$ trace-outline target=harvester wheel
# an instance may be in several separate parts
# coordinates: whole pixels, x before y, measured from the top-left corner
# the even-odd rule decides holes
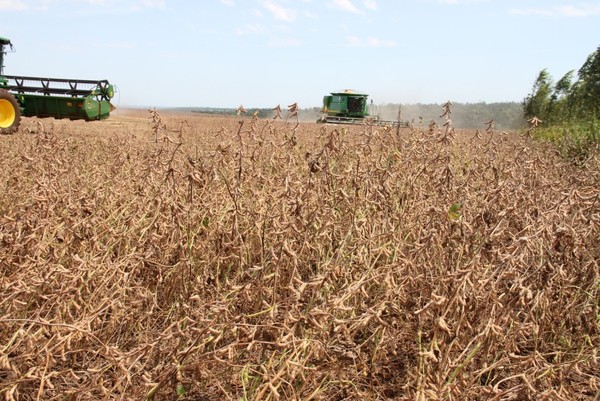
[[[3,89],[0,89],[0,134],[11,134],[17,131],[21,120],[21,112],[20,107],[15,97],[9,92]]]

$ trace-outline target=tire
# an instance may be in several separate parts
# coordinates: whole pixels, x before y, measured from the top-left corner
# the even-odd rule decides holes
[[[0,134],[11,134],[17,131],[21,120],[21,112],[20,107],[15,97],[9,92],[3,89],[0,89]]]

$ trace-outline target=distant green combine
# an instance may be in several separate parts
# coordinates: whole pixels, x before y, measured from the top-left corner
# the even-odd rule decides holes
[[[373,107],[368,104],[368,94],[350,89],[346,89],[338,92],[333,92],[329,95],[323,97],[322,117],[317,120],[318,123],[347,124],[360,124],[387,125],[405,127],[410,127],[409,121],[402,121],[398,120],[392,121],[381,120],[378,115],[373,115],[369,110]]]
[[[32,77],[4,75],[3,66],[4,57],[7,48],[13,49],[10,39],[0,37],[0,134],[9,134],[17,131],[21,120],[21,116],[32,117],[53,117],[59,119],[66,118],[74,120],[81,119],[88,121],[106,119],[114,108],[110,102],[114,94],[114,87],[106,80],[87,80]]]

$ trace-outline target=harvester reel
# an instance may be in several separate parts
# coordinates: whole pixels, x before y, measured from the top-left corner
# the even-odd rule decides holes
[[[21,112],[20,107],[15,97],[9,92],[3,89],[0,89],[0,134],[11,134],[17,131],[21,120]]]
[[[106,101],[110,102],[110,100],[114,97],[115,93],[115,91],[113,85],[108,84],[108,82],[104,82],[100,81],[96,89],[97,93],[96,99],[99,101]]]

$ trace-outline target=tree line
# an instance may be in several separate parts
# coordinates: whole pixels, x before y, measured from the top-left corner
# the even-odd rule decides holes
[[[546,69],[541,70],[535,81],[531,92],[523,101],[523,112],[526,119],[531,122],[532,126],[540,126],[535,129],[535,136],[554,141],[563,155],[578,164],[583,163],[599,154],[600,148],[600,45],[596,51],[589,55],[580,69],[576,73],[573,69],[555,82]]]
[[[574,70],[569,71],[555,83],[552,77],[546,69],[541,70],[535,81],[531,93],[523,100],[523,109],[526,119],[537,117],[546,128],[566,123],[597,121],[600,117],[600,45],[596,51],[590,54],[576,74]]]

